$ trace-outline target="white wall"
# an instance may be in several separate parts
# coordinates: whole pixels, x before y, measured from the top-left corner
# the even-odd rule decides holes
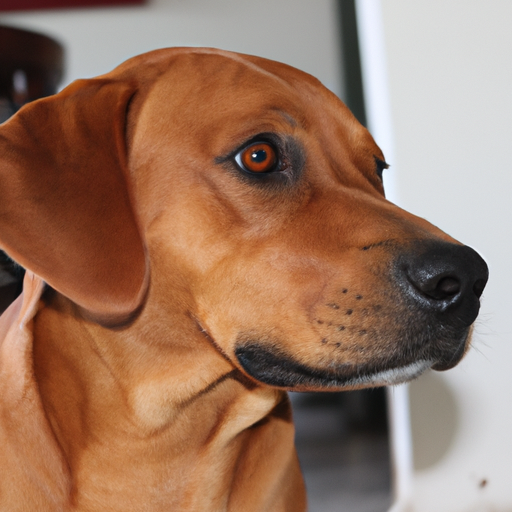
[[[431,373],[410,386],[415,473],[410,507],[404,502],[401,509],[417,512],[498,512],[512,510],[512,351],[510,318],[512,313],[511,272],[512,175],[511,169],[512,125],[512,2],[500,0],[430,0],[426,2],[403,0],[382,0],[384,28],[394,132],[395,159],[389,172],[395,172],[400,205],[427,219],[483,254],[490,266],[490,280],[484,295],[482,312],[477,324],[472,351],[458,367],[446,373]]]
[[[148,0],[147,5],[135,7],[53,10],[0,14],[0,23],[43,32],[61,41],[67,49],[67,70],[65,85],[75,78],[86,78],[107,72],[128,58],[153,49],[172,46],[209,46],[253,54],[285,62],[315,75],[336,93],[341,94],[340,46],[337,39],[337,20],[334,14],[334,0]]]

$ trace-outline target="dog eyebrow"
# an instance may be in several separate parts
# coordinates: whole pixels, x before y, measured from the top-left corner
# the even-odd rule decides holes
[[[292,128],[296,128],[299,124],[291,115],[284,111],[280,108],[276,107],[272,107],[270,110],[280,115]]]

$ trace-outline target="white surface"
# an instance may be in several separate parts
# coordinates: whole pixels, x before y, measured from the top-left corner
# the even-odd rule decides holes
[[[341,94],[340,46],[337,37],[337,19],[334,13],[334,0],[258,0],[149,0],[147,5],[134,7],[53,10],[0,14],[0,23],[43,32],[62,42],[67,49],[67,65],[66,84],[74,79],[92,77],[109,71],[129,57],[158,48],[173,46],[207,46],[253,54],[285,62],[313,74],[336,93]]]
[[[387,63],[381,0],[356,0],[356,11],[361,60],[361,67],[363,78],[363,90],[368,128],[377,143],[383,152],[387,163],[392,166],[383,173],[386,196],[392,202],[399,203],[399,197],[397,192],[395,154],[392,113],[391,109]]]
[[[384,174],[384,181],[387,198],[400,205],[400,199],[397,192],[397,178],[392,115],[390,99],[382,9],[382,2],[378,0],[356,0],[356,8],[363,80],[364,96],[368,127],[374,138],[381,148],[388,163],[392,165]],[[388,388],[388,412],[390,432],[390,442],[393,482],[394,505],[390,512],[399,512],[405,509],[410,503],[412,491],[413,463],[409,404],[409,389],[407,385]]]
[[[413,383],[410,388],[415,464],[411,510],[415,512],[503,512],[512,510],[512,373],[509,368],[512,358],[510,315],[512,310],[510,256],[512,245],[510,240],[512,172],[508,169],[512,142],[512,2],[497,0],[430,0],[424,3],[405,0],[385,0],[382,4],[395,144],[397,183],[401,206],[431,221],[458,239],[480,251],[489,263],[491,276],[484,298],[471,352],[458,367],[444,374],[434,373]],[[436,457],[432,455],[439,447],[443,448]]]

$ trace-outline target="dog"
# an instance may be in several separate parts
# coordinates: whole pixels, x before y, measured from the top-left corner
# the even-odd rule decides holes
[[[7,511],[188,511],[298,512],[306,510],[306,494],[295,450],[291,407],[286,391],[346,390],[402,383],[431,368],[443,371],[456,365],[466,351],[489,271],[481,256],[427,222],[386,201],[381,176],[387,165],[380,149],[341,101],[307,73],[266,59],[211,49],[174,48],[155,51],[132,59],[99,78],[77,81],[56,95],[28,104],[0,127],[0,247],[26,270],[23,293],[0,318],[0,509]]]

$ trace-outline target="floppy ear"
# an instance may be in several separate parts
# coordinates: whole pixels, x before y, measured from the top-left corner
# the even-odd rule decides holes
[[[136,84],[100,78],[75,82],[58,94],[27,105],[0,127],[0,246],[17,262],[43,278],[48,284],[83,308],[88,316],[101,323],[112,325],[120,324],[130,319],[141,305],[147,289],[148,277],[145,250],[133,208],[126,159],[125,128],[127,108],[136,90]]]

